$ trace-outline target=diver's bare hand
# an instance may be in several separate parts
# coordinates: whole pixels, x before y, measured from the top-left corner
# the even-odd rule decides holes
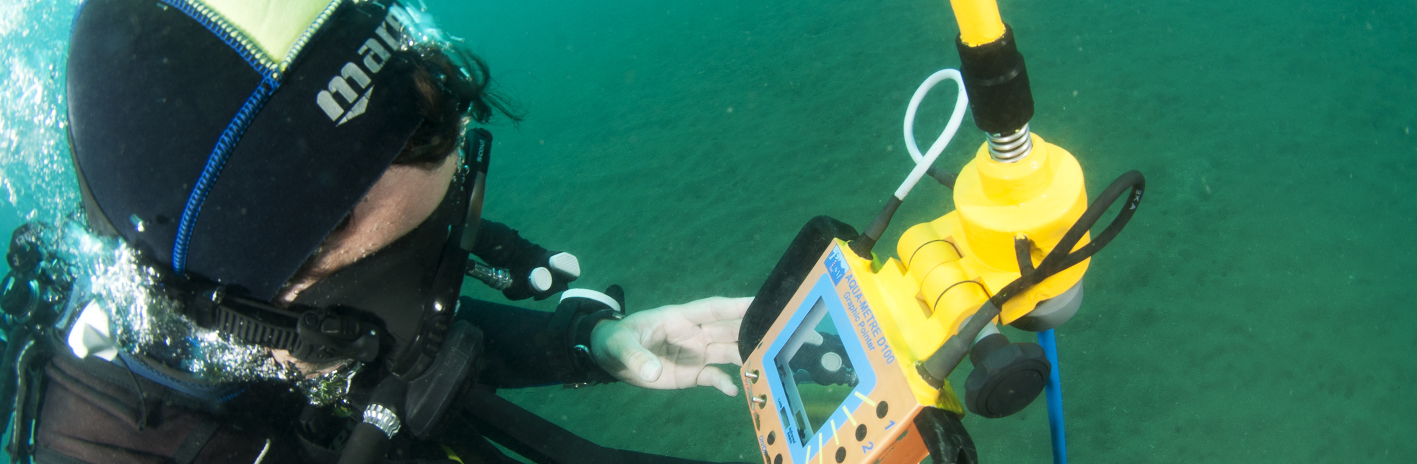
[[[711,386],[730,396],[736,396],[738,389],[731,376],[711,364],[742,364],[737,345],[741,320],[753,298],[712,297],[678,305],[672,305],[634,313],[619,321],[609,320],[599,323],[592,331],[592,354],[599,365],[621,381],[641,387],[657,389],[679,389],[697,386]]]

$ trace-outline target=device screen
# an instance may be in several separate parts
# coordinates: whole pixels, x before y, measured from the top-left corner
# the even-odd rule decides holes
[[[844,343],[856,343],[849,328],[845,331],[848,339],[843,341],[834,318],[829,316],[828,307],[822,298],[817,298],[806,316],[774,359],[775,364],[795,420],[800,425],[799,438],[805,441],[806,437],[816,433],[849,396],[858,383],[855,369],[846,352]]]

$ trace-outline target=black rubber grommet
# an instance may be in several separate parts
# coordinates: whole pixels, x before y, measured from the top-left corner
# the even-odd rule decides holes
[[[846,458],[846,449],[843,447],[839,447],[835,454],[835,459],[837,463],[843,463]]]
[[[866,436],[867,430],[865,424],[861,424],[856,427],[855,436],[858,441],[863,441]]]
[[[775,464],[781,464],[782,462],[782,456],[783,455],[779,454],[774,457],[773,462]]]
[[[882,401],[877,404],[876,411],[876,415],[880,418],[884,418],[888,411],[889,407],[886,401]]]
[[[770,431],[766,439],[767,444],[771,445],[775,443],[775,431]]]

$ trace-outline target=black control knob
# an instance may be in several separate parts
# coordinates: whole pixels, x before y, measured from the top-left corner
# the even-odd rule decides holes
[[[1010,343],[1004,335],[996,333],[985,337],[976,343],[969,354],[975,369],[966,380],[966,404],[971,412],[987,418],[1001,418],[1017,413],[1032,402],[1043,391],[1051,371],[1051,365],[1041,347],[1034,343]]]

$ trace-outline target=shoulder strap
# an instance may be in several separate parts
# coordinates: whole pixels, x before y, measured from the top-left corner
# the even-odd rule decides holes
[[[189,431],[186,437],[175,451],[171,459],[176,464],[190,464],[196,457],[200,451],[217,431],[220,426],[214,421],[202,421]]]
[[[88,464],[44,446],[39,446],[34,450],[33,457],[33,461],[38,464]]]

